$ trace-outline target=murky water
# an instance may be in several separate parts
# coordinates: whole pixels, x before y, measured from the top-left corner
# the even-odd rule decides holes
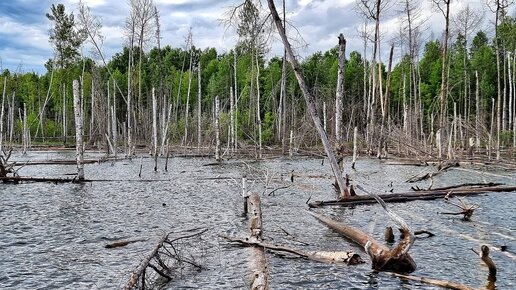
[[[270,188],[263,196],[264,235],[269,241],[303,249],[337,250],[354,249],[367,259],[361,250],[321,224],[305,212],[307,201],[333,199],[329,165],[318,159],[307,158],[267,160],[260,162],[230,160],[220,166],[201,166],[214,160],[199,158],[172,158],[169,162],[169,171],[164,173],[162,160],[156,174],[151,159],[143,159],[142,178],[137,177],[141,160],[137,159],[86,165],[85,174],[88,179],[114,180],[81,184],[54,184],[48,183],[0,184],[0,289],[117,289],[126,284],[130,274],[163,233],[202,227],[210,229],[202,239],[208,251],[203,262],[208,269],[169,283],[166,289],[248,289],[250,254],[248,249],[230,244],[219,238],[218,234],[245,235],[247,227],[242,212],[240,177],[246,172],[250,178],[274,177],[272,189],[290,184],[290,172],[294,169],[295,181],[289,188],[279,190],[269,196]],[[476,287],[486,286],[487,269],[471,250],[483,244],[509,247],[507,252],[492,250],[492,256],[498,267],[498,289],[516,289],[516,244],[514,234],[516,227],[516,196],[514,192],[468,197],[466,201],[482,206],[475,213],[472,222],[464,223],[457,217],[438,215],[439,211],[456,211],[453,207],[440,200],[389,205],[404,217],[414,230],[427,230],[435,233],[436,237],[417,239],[411,253],[418,266],[415,275],[454,281]],[[371,272],[370,263],[349,267],[289,258],[267,254],[272,289],[438,289],[418,282],[400,280],[387,273]],[[403,181],[424,169],[420,167],[385,165],[375,160],[358,160],[356,172],[350,171],[355,181],[377,188],[399,192],[407,191],[411,185]],[[336,207],[321,209],[323,213],[361,228],[382,240],[383,228],[391,223],[377,205],[348,209]],[[434,177],[434,187],[469,182],[490,181],[516,185],[514,173],[494,172],[499,177],[455,170]],[[21,176],[41,176],[62,177],[75,172],[73,165],[29,165],[18,171]],[[27,156],[13,156],[20,160],[73,159],[73,153],[32,152]],[[149,239],[112,250],[103,247],[112,240],[143,238]],[[263,181],[249,181],[249,187],[258,192],[263,192]],[[428,186],[429,182],[421,182],[420,187]]]

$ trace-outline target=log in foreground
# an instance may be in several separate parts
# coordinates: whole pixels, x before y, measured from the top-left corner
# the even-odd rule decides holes
[[[449,194],[451,196],[470,196],[493,192],[516,192],[516,186],[496,186],[494,187],[484,187],[478,188],[474,187],[449,190],[423,190],[415,192],[396,193],[388,194],[382,194],[378,195],[387,203],[392,202],[406,202],[418,200],[432,200],[442,198]],[[308,204],[310,208],[316,208],[326,206],[346,206],[346,207],[365,204],[373,204],[377,202],[373,197],[361,195],[359,196],[353,196],[347,199],[343,200],[316,201]]]
[[[269,289],[269,283],[268,270],[264,247],[259,245],[252,247],[253,259],[252,266],[251,289],[256,290],[265,290]],[[250,235],[249,240],[256,243],[262,242],[262,221],[261,202],[260,197],[257,193],[253,193],[248,197],[247,201]]]
[[[417,266],[411,257],[408,253],[408,249],[412,243],[413,235],[409,234],[405,235],[405,239],[401,240],[398,245],[391,250],[370,236],[358,229],[340,222],[338,222],[322,215],[308,210],[308,213],[327,226],[332,229],[350,239],[364,248],[371,258],[372,262],[372,268],[376,270],[397,272],[404,273],[409,273],[414,271]]]

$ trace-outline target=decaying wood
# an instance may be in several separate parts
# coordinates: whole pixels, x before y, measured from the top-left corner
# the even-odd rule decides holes
[[[208,229],[201,229],[191,234],[182,236],[172,239],[171,237],[172,233],[164,234],[152,249],[142,260],[133,272],[123,290],[138,289],[145,289],[150,285],[148,281],[154,275],[148,270],[152,270],[157,276],[169,281],[173,278],[178,276],[177,272],[183,271],[187,266],[199,270],[205,269],[198,262],[194,260],[194,256],[191,253],[186,255],[182,253],[179,247],[180,241],[199,238]]]
[[[494,262],[489,255],[490,251],[489,247],[487,245],[483,245],[482,244],[480,253],[478,252],[474,249],[472,249],[481,259],[486,265],[488,267],[489,271],[489,275],[488,280],[496,281],[497,268]]]
[[[459,166],[461,165],[457,162],[448,162],[448,163],[438,166],[437,171],[435,172],[430,172],[420,176],[419,177],[420,173],[417,174],[406,181],[407,182],[412,183],[421,181],[432,178],[443,172],[444,172],[450,168]]]
[[[398,272],[406,273],[414,271],[417,268],[415,263],[408,253],[406,246],[411,244],[412,242],[404,240],[391,250],[375,239],[357,228],[347,225],[311,211],[307,211],[318,220],[332,229],[350,239],[359,245],[363,247],[365,251],[370,255],[373,269],[378,270]]]
[[[251,289],[255,290],[264,290],[269,289],[268,276],[268,269],[267,267],[265,251],[263,246],[254,246],[252,249],[254,258],[253,261],[253,265],[251,281]],[[248,209],[249,225],[250,235],[249,240],[256,243],[262,242],[262,221],[261,202],[260,197],[256,192],[248,196]]]
[[[397,273],[393,273],[394,276],[404,279],[421,282],[422,283],[438,286],[445,288],[451,289],[462,290],[475,290],[475,288],[449,281],[440,280],[423,277],[414,276],[410,275],[405,275]]]
[[[472,188],[491,187],[504,185],[504,183],[499,183],[489,182],[487,183],[465,183],[458,185],[447,186],[445,187],[434,188],[431,190],[448,190],[460,188]],[[419,191],[423,190],[416,186],[417,187],[411,187],[411,189],[415,191]]]
[[[458,199],[460,203],[461,204],[455,203],[449,200],[451,198],[447,194],[444,198],[445,202],[449,204],[453,205],[461,209],[461,212],[441,212],[441,214],[450,215],[463,215],[463,216],[462,220],[466,221],[470,221],[474,211],[480,207],[479,205],[469,205],[465,203],[463,198],[458,198]]]
[[[253,246],[257,246],[265,248],[273,251],[284,252],[290,253],[307,259],[316,261],[340,264],[353,265],[359,264],[364,262],[359,255],[353,252],[349,251],[306,251],[285,246],[271,244],[263,241],[259,242],[253,242],[248,239],[242,239],[221,235],[221,237],[233,242],[237,242],[244,245]]]
[[[142,241],[146,241],[148,239],[134,239],[132,240],[128,240],[115,242],[108,244],[105,245],[105,248],[114,248],[123,247],[130,244]]]
[[[495,187],[465,188],[453,190],[424,190],[413,192],[382,194],[378,195],[387,203],[400,202],[406,202],[418,200],[431,200],[443,198],[448,194],[451,196],[470,196],[494,192],[516,192],[516,186],[493,186]],[[371,197],[362,195],[357,195],[345,200],[316,201],[308,204],[311,208],[315,208],[325,206],[344,206],[348,207],[358,205],[376,203],[375,199]]]

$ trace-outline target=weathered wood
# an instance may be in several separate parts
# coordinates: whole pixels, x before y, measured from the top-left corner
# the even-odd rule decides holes
[[[431,285],[439,286],[445,288],[459,290],[475,290],[475,288],[449,281],[440,280],[423,277],[414,276],[395,273],[392,274],[400,278],[419,282]]]
[[[121,241],[110,243],[105,245],[105,248],[114,248],[123,247],[130,244],[142,241],[146,241],[148,239],[144,239],[140,238],[141,239],[137,239]]]
[[[285,252],[305,258],[311,260],[322,262],[351,265],[359,264],[364,262],[359,255],[351,251],[306,251],[285,246],[277,245],[261,241],[262,242],[254,242],[247,239],[242,239],[221,235],[221,237],[233,242],[237,242],[244,245],[251,246],[259,246],[271,250],[281,252]]]
[[[77,177],[80,181],[84,179],[84,153],[83,130],[83,114],[81,104],[81,100],[79,92],[79,83],[76,79],[73,82],[74,113],[75,117],[76,145],[76,149],[77,171]]]
[[[452,196],[470,196],[483,194],[493,192],[516,192],[516,186],[498,186],[494,187],[467,188],[452,190],[424,190],[412,192],[385,194],[378,195],[387,203],[398,202],[406,202],[418,200],[431,200],[443,198],[448,194]],[[346,207],[359,205],[376,203],[375,199],[371,197],[362,195],[358,195],[345,200],[316,201],[309,204],[309,207],[314,208],[325,206],[346,206]]]
[[[378,270],[398,272],[413,272],[416,268],[416,264],[408,253],[401,251],[403,246],[401,243],[392,250],[388,248],[381,243],[357,228],[347,225],[311,211],[307,212],[327,226],[363,247],[366,252],[370,255],[373,269]]]
[[[129,290],[133,288],[137,283],[139,278],[141,277],[148,265],[151,260],[162,246],[164,241],[166,240],[168,235],[163,235],[159,240],[155,246],[144,258],[140,263],[135,270],[131,275],[127,283],[123,289],[125,290]]]
[[[331,167],[340,190],[339,198],[349,198],[350,194],[348,188],[347,188],[341,171],[338,165],[336,157],[326,133],[324,130],[317,112],[314,99],[312,95],[309,91],[306,85],[300,64],[296,58],[288,39],[280,17],[276,9],[274,1],[268,0],[268,6],[273,20],[279,33],[285,48],[288,58],[293,70],[306,103],[307,107],[316,129],[320,136],[321,141],[328,157]]]
[[[269,289],[268,280],[269,280],[265,253],[264,247],[260,246],[256,246],[251,248],[254,256],[253,263],[251,289],[261,290],[265,290]],[[250,236],[249,240],[253,242],[262,242],[262,222],[261,203],[260,196],[256,193],[252,193],[248,199],[248,210],[249,224]]]

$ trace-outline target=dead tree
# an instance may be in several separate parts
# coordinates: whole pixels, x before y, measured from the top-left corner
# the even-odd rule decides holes
[[[83,114],[81,104],[81,100],[79,92],[79,83],[76,79],[73,82],[73,90],[75,123],[76,141],[76,150],[77,172],[77,180],[84,180],[84,153],[83,130]]]
[[[326,153],[338,185],[340,190],[339,198],[348,198],[350,195],[341,171],[339,167],[333,150],[326,133],[324,130],[317,112],[314,99],[306,86],[301,68],[298,61],[295,56],[285,32],[282,21],[277,11],[273,0],[268,0],[268,6],[275,24],[282,40],[288,56],[289,61],[293,69],[309,111],[310,115],[319,134]]]
[[[338,37],[339,42],[339,52],[338,61],[339,63],[337,80],[336,101],[336,108],[335,115],[336,113],[335,128],[335,139],[337,143],[341,142],[342,136],[343,107],[344,85],[345,62],[345,58],[346,40],[341,32]]]
[[[385,271],[399,272],[403,273],[412,272],[416,269],[416,264],[408,252],[414,241],[414,235],[406,222],[388,208],[381,198],[377,195],[364,189],[362,186],[356,187],[372,196],[382,207],[391,219],[400,229],[404,237],[399,242],[396,246],[391,249],[388,248],[381,243],[365,233],[358,229],[336,221],[319,214],[309,211],[311,215],[332,229],[352,240],[364,248],[364,251],[369,254],[372,262],[372,268],[376,270]]]

